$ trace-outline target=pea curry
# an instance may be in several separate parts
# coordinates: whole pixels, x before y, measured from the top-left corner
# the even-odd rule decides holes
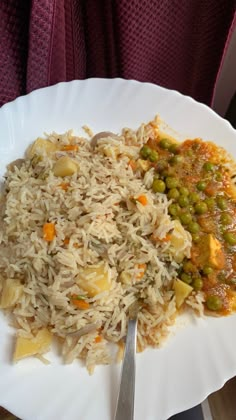
[[[223,315],[230,313],[235,307],[236,275],[236,195],[228,158],[224,150],[209,142],[204,142],[199,139],[187,140],[182,143],[177,143],[169,138],[151,138],[140,150],[141,159],[148,161],[150,166],[154,166],[155,174],[152,186],[153,191],[157,193],[166,193],[171,202],[168,208],[169,215],[174,219],[178,219],[185,228],[191,233],[192,241],[191,258],[182,261],[179,277],[182,281],[190,285],[197,291],[202,291],[205,296],[205,304],[206,310]]]

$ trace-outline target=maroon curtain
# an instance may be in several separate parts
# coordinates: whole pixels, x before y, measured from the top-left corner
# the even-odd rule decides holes
[[[205,103],[210,104],[217,75],[232,24],[236,8],[236,0],[25,0],[1,0],[0,5],[0,105],[35,89],[59,82],[90,77],[121,77],[151,82],[179,91]]]

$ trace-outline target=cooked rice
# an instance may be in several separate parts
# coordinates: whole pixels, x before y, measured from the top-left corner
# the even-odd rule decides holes
[[[26,158],[21,166],[10,166],[6,174],[5,191],[1,202],[0,239],[0,268],[2,277],[20,280],[24,286],[23,295],[11,311],[18,336],[31,337],[41,328],[46,327],[60,340],[64,362],[70,363],[77,358],[82,358],[91,373],[96,364],[110,363],[112,359],[109,342],[120,344],[126,332],[129,307],[139,298],[144,304],[138,318],[138,350],[142,351],[148,346],[158,346],[167,335],[169,326],[173,323],[176,313],[175,297],[171,287],[180,265],[175,258],[179,253],[189,258],[191,245],[191,235],[183,229],[176,233],[182,240],[182,246],[176,249],[171,242],[162,241],[166,234],[175,230],[175,222],[167,215],[170,202],[165,194],[154,194],[150,188],[154,176],[152,168],[143,177],[139,171],[134,173],[129,164],[131,158],[138,159],[140,147],[151,137],[155,136],[158,128],[156,123],[140,126],[137,132],[125,128],[119,137],[108,136],[99,140],[94,150],[85,138],[73,136],[71,131],[61,135],[54,133],[46,137],[52,142],[61,145],[78,144],[78,152],[57,152],[40,160]],[[82,268],[103,263],[110,279],[110,290],[88,297],[89,309],[79,310],[71,301],[72,295],[87,295],[78,283]],[[60,187],[61,179],[53,175],[52,168],[56,160],[63,155],[71,156],[79,165],[78,173],[63,179],[70,184],[67,192]],[[47,222],[55,223],[56,235],[52,242],[46,242],[43,238],[42,227]],[[188,299],[188,303],[202,313],[202,297],[198,295]],[[149,202],[146,206],[132,199],[143,193]],[[121,272],[129,273],[130,284],[121,283]],[[146,264],[145,275],[140,279],[140,264]],[[89,273],[86,280],[96,286],[94,275]],[[160,240],[155,243],[149,239],[154,233]],[[102,337],[100,342],[95,341],[99,331]],[[67,237],[70,242],[65,244]]]

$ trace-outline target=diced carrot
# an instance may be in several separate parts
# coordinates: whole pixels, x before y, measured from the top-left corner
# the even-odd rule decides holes
[[[100,343],[102,341],[102,337],[99,335],[97,336],[96,336],[94,340],[96,344],[97,343]]]
[[[140,279],[144,276],[146,269],[146,264],[138,264],[137,267],[140,271],[139,272],[136,276],[136,279]]]
[[[49,242],[51,242],[54,238],[56,234],[55,224],[53,223],[45,223],[43,226],[43,239]]]
[[[151,240],[153,240],[155,242],[166,242],[170,241],[171,237],[171,235],[170,234],[166,234],[166,236],[164,238],[160,239],[161,238],[154,236],[156,235],[151,235]]]
[[[217,189],[217,185],[216,182],[210,182],[205,189],[205,191],[204,191],[207,195],[211,196],[215,196],[216,194]]]
[[[75,296],[74,298],[73,296],[71,300],[72,304],[73,304],[78,308],[82,310],[90,309],[89,308],[90,306],[88,302],[87,302],[83,299],[79,298]]]
[[[74,243],[73,246],[73,247],[77,249],[82,247],[82,245],[78,243]]]
[[[137,168],[137,166],[136,161],[135,161],[131,159],[128,164],[129,164],[129,165],[132,169],[134,172]]]
[[[166,234],[166,236],[159,241],[164,242],[166,242],[170,241],[171,237],[171,235],[170,234]]]
[[[71,185],[68,183],[62,183],[58,185],[60,186],[59,187],[65,191],[67,191],[69,186]]]
[[[74,242],[73,247],[77,249],[82,247],[82,244],[76,243],[75,244]],[[65,238],[63,242],[64,245],[68,245],[70,241],[70,238]]]
[[[61,150],[64,151],[76,151],[74,152],[78,151],[79,147],[78,149],[78,145],[66,145],[62,146]]]
[[[140,195],[136,200],[140,202],[143,206],[146,206],[148,203],[147,197],[144,195]]]

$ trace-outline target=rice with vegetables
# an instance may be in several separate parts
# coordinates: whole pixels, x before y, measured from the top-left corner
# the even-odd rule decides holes
[[[1,202],[0,261],[0,306],[11,314],[11,322],[17,330],[14,361],[32,355],[40,356],[48,351],[53,338],[58,341],[65,364],[77,358],[83,359],[89,371],[93,371],[95,365],[111,363],[113,358],[108,342],[116,343],[121,350],[126,332],[128,311],[133,303],[139,301],[142,307],[138,317],[138,350],[142,351],[148,346],[157,347],[167,335],[169,327],[174,321],[178,309],[187,304],[202,314],[204,301],[210,298],[200,282],[211,280],[211,273],[207,273],[207,264],[193,260],[192,249],[196,251],[198,218],[204,209],[195,204],[196,215],[186,211],[184,198],[180,202],[179,197],[190,197],[185,184],[180,185],[173,174],[164,174],[163,160],[172,159],[172,167],[181,163],[180,155],[173,152],[178,146],[172,141],[162,138],[159,132],[158,119],[135,130],[124,129],[120,135],[101,133],[90,140],[75,136],[71,132],[61,135],[54,133],[46,139],[38,138],[27,150],[25,159],[16,161],[9,165],[5,178],[4,190]],[[208,268],[218,272],[216,267],[208,261]],[[161,158],[159,148],[164,152]],[[210,235],[202,229],[203,234]]]

